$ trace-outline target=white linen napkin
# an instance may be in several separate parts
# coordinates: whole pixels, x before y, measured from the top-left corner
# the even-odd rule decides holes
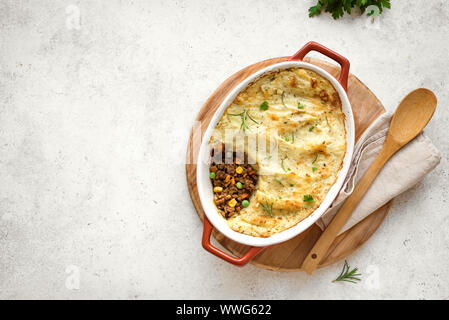
[[[382,169],[352,214],[340,233],[344,232],[395,197],[412,187],[439,164],[441,157],[440,153],[427,137],[421,133],[413,140],[392,156]],[[356,185],[368,168],[380,150],[385,140],[392,114],[387,112],[378,117],[363,134],[356,144],[350,168],[341,190],[331,206],[316,223],[323,231],[330,222],[347,197],[352,193]]]

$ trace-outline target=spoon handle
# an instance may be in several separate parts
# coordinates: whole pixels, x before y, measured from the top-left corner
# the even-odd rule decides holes
[[[376,158],[356,186],[353,192],[344,203],[320,237],[311,250],[304,261],[302,266],[302,270],[310,274],[315,270],[320,262],[324,257],[334,240],[349,218],[351,214],[356,207],[387,160],[398,150],[389,143],[385,143]]]

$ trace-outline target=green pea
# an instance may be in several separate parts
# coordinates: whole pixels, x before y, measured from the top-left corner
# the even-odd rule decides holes
[[[242,189],[243,187],[242,183],[241,182],[237,182],[236,185],[236,186],[238,189]]]
[[[249,206],[249,201],[247,200],[243,200],[242,202],[242,206],[246,208],[247,207]]]
[[[215,172],[210,172],[210,178],[213,179],[217,176],[216,175]]]

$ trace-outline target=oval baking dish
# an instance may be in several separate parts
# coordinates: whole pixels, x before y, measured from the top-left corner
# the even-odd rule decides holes
[[[251,259],[266,247],[286,241],[296,236],[308,228],[319,219],[332,203],[339,191],[347,174],[354,149],[355,127],[351,106],[346,92],[350,65],[347,59],[333,51],[315,42],[309,42],[287,61],[271,65],[251,75],[233,89],[224,100],[214,115],[203,137],[199,153],[197,167],[197,186],[201,204],[205,213],[202,245],[206,250],[230,263],[240,266],[247,264]],[[213,202],[213,193],[209,175],[209,169],[210,149],[208,143],[216,126],[226,109],[234,100],[237,95],[253,82],[268,73],[291,68],[304,68],[315,72],[329,81],[338,93],[342,104],[342,110],[345,116],[346,142],[346,151],[341,169],[338,173],[336,180],[317,209],[302,221],[290,228],[265,238],[252,236],[236,232],[229,227],[217,210]],[[225,236],[239,243],[253,247],[242,257],[238,259],[222,251],[211,245],[210,238],[213,227]],[[321,68],[303,61],[304,56],[311,51],[316,51],[340,63],[341,69],[338,80]]]

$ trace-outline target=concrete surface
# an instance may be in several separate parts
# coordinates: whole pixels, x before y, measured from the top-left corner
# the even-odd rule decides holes
[[[449,7],[445,1],[393,1],[393,8],[373,22],[356,14],[335,22],[327,15],[309,20],[306,9],[315,1],[280,0],[274,1],[217,0],[213,1],[2,1],[0,8],[0,299],[29,298],[120,298],[227,298],[335,299],[368,298],[445,299],[449,297],[448,169],[449,127],[448,59]],[[391,213],[379,230],[362,249],[349,257],[350,264],[360,268],[364,281],[358,284],[331,283],[342,267],[342,262],[319,271],[312,277],[302,273],[275,273],[250,266],[240,269],[225,263],[204,251],[200,244],[202,226],[194,211],[186,187],[183,162],[189,130],[202,103],[225,78],[246,65],[266,58],[292,54],[308,40],[318,41],[350,58],[352,71],[373,90],[389,110],[393,110],[408,90],[423,86],[434,90],[439,100],[439,107],[426,132],[444,156],[440,166],[423,181],[395,201]]]

